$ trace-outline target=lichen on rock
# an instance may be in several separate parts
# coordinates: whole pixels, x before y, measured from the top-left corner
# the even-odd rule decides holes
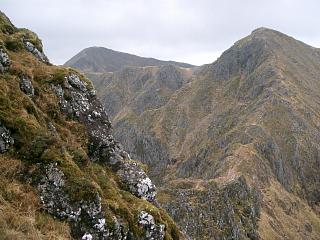
[[[20,89],[27,95],[31,97],[34,96],[34,88],[30,79],[28,76],[21,76],[20,79]]]
[[[30,52],[40,61],[47,64],[51,63],[49,61],[49,60],[46,55],[42,52],[36,47],[35,46],[34,44],[27,40],[28,39],[23,38],[23,42],[24,44],[26,49]]]
[[[3,126],[0,121],[0,153],[4,153],[4,152],[8,151],[9,147],[14,144],[14,140],[11,135],[10,131],[4,126]]]
[[[117,173],[121,178],[124,183],[128,186],[130,192],[137,196],[150,202],[154,202],[155,200],[156,192],[156,188],[155,186],[147,175],[136,162],[130,161],[123,163],[121,168],[119,169]]]
[[[0,48],[0,73],[4,73],[7,70],[11,63],[11,60],[10,60],[8,55],[6,51],[2,48]]]
[[[141,211],[138,216],[138,221],[141,226],[145,229],[145,239],[148,240],[162,240],[164,239],[165,231],[165,226],[161,224],[156,224],[153,216],[150,214],[144,211]]]
[[[83,200],[75,201],[71,199],[66,191],[66,187],[67,187],[64,174],[58,167],[56,163],[51,163],[44,167],[44,173],[38,181],[38,189],[41,202],[45,210],[60,219],[65,219],[70,222],[73,227],[72,230],[74,236],[83,236],[87,235],[87,238],[81,238],[84,239],[89,239],[89,232],[93,240],[94,239],[107,239],[110,233],[106,226],[106,224],[101,206],[101,199],[98,193],[89,200]]]
[[[63,84],[51,85],[59,100],[61,111],[71,118],[75,118],[85,125],[89,136],[89,154],[92,161],[98,161],[114,168],[121,180],[127,187],[130,192],[140,198],[153,202],[155,201],[156,189],[154,185],[140,165],[131,160],[129,154],[125,151],[120,143],[116,141],[111,133],[111,124],[102,105],[97,99],[94,93],[86,83],[82,81],[78,75],[74,73],[68,74],[70,75],[65,76]]]

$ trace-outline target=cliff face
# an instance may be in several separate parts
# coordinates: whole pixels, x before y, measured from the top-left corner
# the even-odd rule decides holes
[[[159,205],[156,199],[156,188],[144,170],[145,166],[131,158],[119,142],[114,139],[110,123],[104,108],[96,96],[96,92],[90,82],[74,69],[52,66],[43,51],[41,42],[36,35],[28,30],[16,28],[3,13],[0,13],[0,160],[0,210],[0,234],[3,239],[122,239],[180,239],[184,238],[172,220]]]
[[[132,156],[136,156],[149,166],[151,174],[160,186],[159,201],[170,213],[173,218],[192,239],[317,239],[320,234],[319,200],[319,147],[320,54],[319,50],[276,31],[263,28],[254,31],[247,37],[237,42],[214,63],[203,66],[188,74],[183,74],[183,81],[171,73],[169,79],[179,87],[173,89],[162,102],[163,91],[153,92],[148,85],[139,85],[138,96],[144,96],[144,92],[151,92],[152,98],[145,98],[143,106],[150,106],[142,110],[135,96],[115,107],[111,115],[115,126],[116,139],[121,139]],[[122,96],[130,95],[132,84],[140,81],[137,73],[130,79],[120,71],[99,79],[98,83],[101,87],[98,95],[106,106]],[[134,72],[145,72],[146,70],[135,68]],[[158,83],[165,85],[167,81],[163,80]]]

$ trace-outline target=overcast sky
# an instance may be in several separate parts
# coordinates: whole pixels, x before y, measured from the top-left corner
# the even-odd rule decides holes
[[[37,33],[43,41],[45,52],[52,62],[56,64],[62,64],[83,49],[92,46],[101,46],[142,56],[170,60],[182,61],[199,65],[212,62],[225,50],[231,46],[237,40],[249,34],[253,30],[262,26],[272,28],[286,33],[315,47],[320,47],[320,0],[310,0],[210,0],[0,0],[1,9],[12,21],[16,26],[27,28]]]

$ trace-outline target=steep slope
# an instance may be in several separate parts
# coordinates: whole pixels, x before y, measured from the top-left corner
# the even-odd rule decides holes
[[[131,100],[114,109],[112,114],[116,138],[123,142],[131,155],[141,159],[148,165],[152,174],[161,186],[160,201],[189,236],[195,239],[303,239],[319,239],[320,229],[319,203],[320,199],[319,190],[320,177],[318,173],[320,164],[319,153],[320,91],[320,51],[281,33],[268,29],[263,28],[253,31],[251,35],[237,42],[214,63],[202,67],[179,88],[170,94],[162,106],[153,106],[143,111],[137,111],[137,102]],[[112,101],[112,94],[119,95],[109,81],[101,81],[99,86],[105,86],[105,91]],[[123,97],[128,93],[128,83],[121,86]],[[162,94],[153,96],[154,100]],[[100,97],[105,95],[100,91]]]
[[[171,61],[164,61],[152,58],[147,58],[141,57],[131,54],[116,51],[102,47],[90,47],[83,50],[67,61],[64,65],[67,66],[82,70],[83,72],[87,72],[104,73],[118,71],[127,66],[137,67],[154,66],[159,66],[171,64],[176,66],[188,68],[193,66],[190,64]]]
[[[86,240],[99,239],[184,239],[181,233],[167,213],[157,205],[155,186],[146,174],[142,164],[131,159],[118,142],[112,137],[111,125],[103,107],[97,98],[94,88],[89,81],[73,69],[53,66],[43,52],[41,42],[35,34],[28,30],[16,28],[2,12],[0,12],[0,168],[0,239],[82,239]]]

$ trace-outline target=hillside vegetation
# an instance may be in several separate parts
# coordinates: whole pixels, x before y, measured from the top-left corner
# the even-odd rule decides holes
[[[157,205],[155,186],[146,174],[144,165],[132,159],[112,136],[111,125],[90,81],[73,69],[51,65],[44,53],[40,39],[32,31],[16,28],[4,14],[0,12],[0,239],[139,239],[184,239],[178,228],[166,212]]]

